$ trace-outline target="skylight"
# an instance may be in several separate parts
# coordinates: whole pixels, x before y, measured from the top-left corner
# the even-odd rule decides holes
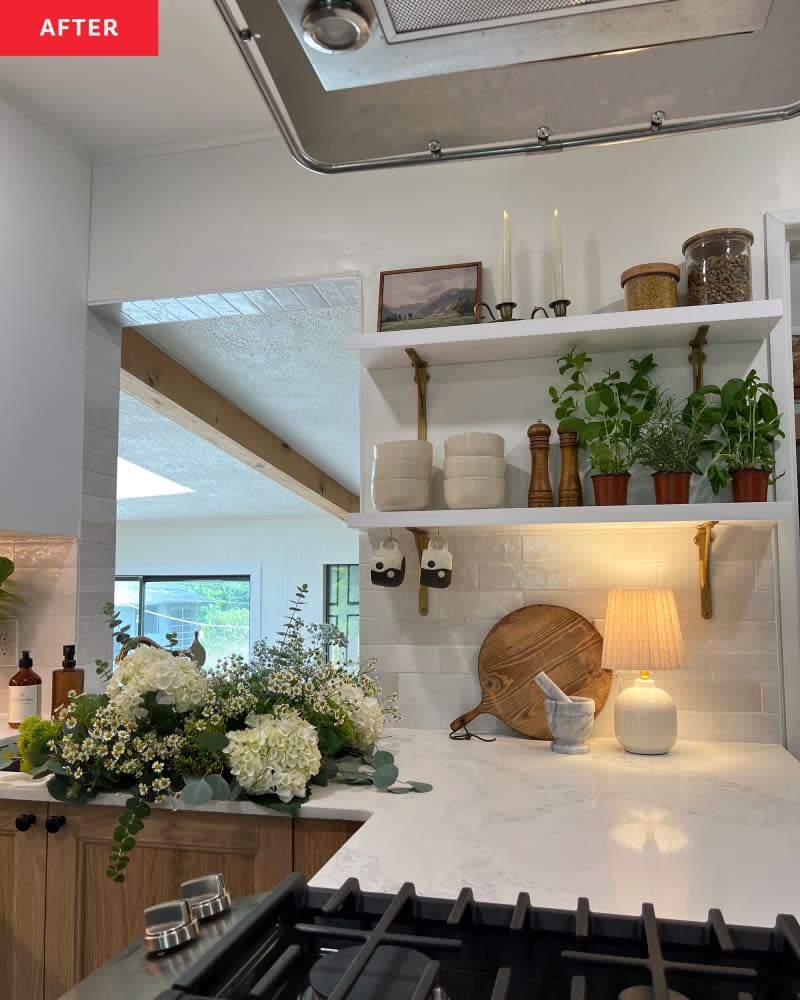
[[[117,473],[117,500],[125,500],[139,498],[161,496],[195,492],[190,488],[179,484],[171,480],[132,463],[122,458],[118,458]]]

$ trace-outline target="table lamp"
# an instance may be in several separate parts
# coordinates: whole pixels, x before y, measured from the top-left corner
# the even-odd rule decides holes
[[[613,670],[639,670],[640,674],[633,686],[623,689],[615,701],[614,712],[616,737],[625,750],[634,753],[655,755],[668,753],[677,739],[677,715],[674,703],[668,693],[656,687],[650,675],[650,670],[685,669],[686,665],[682,636],[673,593],[668,589],[640,589],[636,590],[610,590],[608,599],[602,659],[603,668]]]

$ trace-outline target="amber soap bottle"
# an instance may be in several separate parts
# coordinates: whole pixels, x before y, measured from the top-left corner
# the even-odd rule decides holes
[[[9,683],[9,698],[8,725],[12,728],[18,729],[23,720],[29,716],[41,714],[41,701],[42,681],[40,676],[34,672],[32,659],[28,650],[23,652],[19,662],[19,670],[11,679]]]
[[[77,694],[82,694],[84,689],[84,670],[80,668],[76,669],[75,650],[75,644],[63,645],[63,656],[62,667],[52,672],[52,717],[55,717],[57,709],[67,704],[69,693],[73,691]]]

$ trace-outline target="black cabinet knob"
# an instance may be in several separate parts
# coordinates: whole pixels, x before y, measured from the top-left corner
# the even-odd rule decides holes
[[[15,820],[15,825],[17,830],[23,832],[28,830],[36,821],[36,817],[34,814],[22,813],[17,816]]]
[[[45,821],[45,826],[48,833],[57,833],[65,824],[66,820],[64,816],[57,816],[49,816]]]

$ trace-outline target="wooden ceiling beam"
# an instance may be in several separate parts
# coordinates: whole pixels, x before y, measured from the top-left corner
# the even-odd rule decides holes
[[[275,482],[321,509],[342,519],[359,510],[359,498],[294,450],[278,436],[244,412],[132,328],[122,328],[121,389]]]

